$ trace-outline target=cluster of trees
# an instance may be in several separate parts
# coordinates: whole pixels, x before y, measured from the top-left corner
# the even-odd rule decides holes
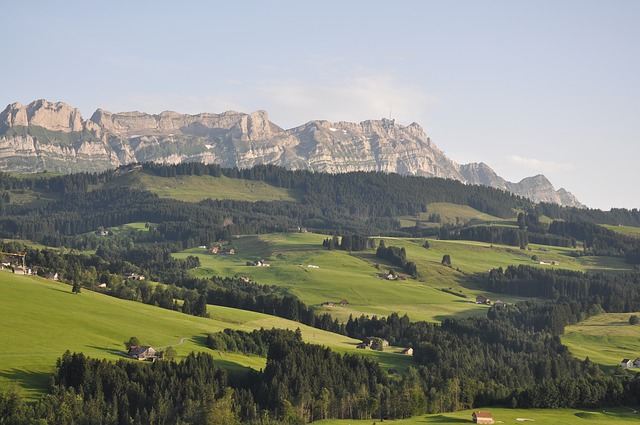
[[[340,241],[337,235],[334,235],[330,238],[323,239],[323,246],[327,247],[330,250],[339,249],[351,252],[352,251],[362,251],[371,249],[375,249],[375,242],[373,238],[367,236],[347,234],[347,235],[342,236]]]
[[[443,226],[439,233],[439,238],[443,240],[472,240],[482,242],[524,247],[529,243],[527,232],[515,228],[500,226],[475,226],[459,228],[450,228]]]
[[[414,277],[418,275],[417,267],[415,263],[407,260],[406,255],[406,251],[404,247],[401,248],[393,246],[386,247],[384,240],[381,240],[376,251],[376,257],[387,261],[401,268],[410,275]]]
[[[610,274],[596,273],[584,273],[575,271],[546,269],[521,265],[519,266],[510,266],[503,270],[502,268],[492,270],[489,274],[487,289],[492,292],[531,297],[540,297],[555,300],[569,299],[574,300],[586,300],[593,304],[600,305],[606,312],[630,312],[640,310],[640,273],[635,272],[631,273]]]
[[[209,348],[213,350],[236,352],[261,356],[266,358],[271,343],[277,340],[294,340],[302,343],[302,337],[299,327],[295,332],[284,329],[275,329],[268,330],[262,329],[248,332],[238,330],[228,329],[208,335],[206,343]]]
[[[634,256],[634,253],[640,252],[640,240],[636,238],[618,233],[597,224],[586,222],[573,222],[553,221],[549,227],[549,233],[574,240],[578,240],[583,241],[584,251],[584,255],[595,255],[621,257],[625,258],[630,264],[640,264],[640,260]]]

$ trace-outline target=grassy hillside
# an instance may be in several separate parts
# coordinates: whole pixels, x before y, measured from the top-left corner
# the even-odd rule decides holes
[[[612,421],[619,425],[628,424],[637,424],[640,420],[640,416],[634,407],[621,407],[592,410],[570,409],[516,409],[494,408],[484,408],[479,410],[491,412],[496,423],[515,424],[525,424],[529,423],[551,425],[564,425],[568,424],[583,425],[609,425]],[[424,415],[404,420],[384,421],[396,425],[412,425],[427,424],[456,425],[464,423],[472,423],[471,419],[472,409],[457,412],[440,414]],[[324,425],[370,425],[378,422],[374,420],[326,420],[313,423]]]
[[[196,202],[206,199],[225,199],[247,201],[284,201],[297,202],[301,195],[297,190],[274,187],[264,182],[230,178],[226,177],[198,176],[180,176],[165,178],[142,172],[138,172],[123,175],[109,184],[122,185],[148,191],[158,194],[162,198],[170,198],[190,202]]]
[[[618,225],[620,226],[608,225],[603,225],[603,227],[605,227],[616,232],[629,236],[638,237],[640,237],[640,227],[624,226]]]
[[[413,217],[406,216],[401,218],[401,226],[406,227],[415,226],[417,221],[424,227],[432,226],[437,227],[445,223],[456,224],[468,222],[506,223],[516,224],[515,212],[513,222],[481,212],[469,206],[442,202],[440,203],[432,203],[428,205],[427,212],[421,213],[417,216]],[[431,223],[427,220],[432,214],[436,214],[440,216],[440,223]]]
[[[325,345],[339,352],[354,352],[377,357],[383,367],[407,368],[412,358],[395,353],[399,348],[392,348],[384,352],[356,350],[357,340],[307,327],[298,323],[263,314],[209,305],[210,319],[195,317],[134,302],[122,300],[86,290],[79,294],[72,294],[69,286],[40,278],[19,276],[2,270],[0,274],[0,344],[0,389],[16,382],[26,390],[26,395],[30,400],[42,395],[57,360],[66,350],[82,352],[89,356],[113,359],[121,358],[124,342],[132,336],[138,337],[141,343],[159,347],[173,345],[180,357],[192,351],[209,351],[224,367],[237,368],[248,367],[263,368],[266,359],[230,353],[214,352],[205,347],[206,334],[229,328],[250,331],[254,329],[275,327],[293,329],[300,328],[305,341]]]
[[[618,366],[623,358],[630,358],[634,360],[640,356],[640,325],[629,325],[628,321],[631,313],[609,313],[592,317],[575,325],[570,326],[565,329],[565,333],[562,337],[562,343],[568,346],[573,355],[581,359],[588,357],[592,361],[606,368]]]
[[[194,248],[175,255],[181,259],[191,254],[199,256],[202,267],[192,272],[199,276],[247,276],[259,283],[279,286],[297,295],[308,305],[317,305],[326,301],[349,300],[349,305],[324,308],[337,318],[345,321],[350,314],[387,315],[393,312],[407,313],[411,319],[437,321],[452,315],[462,317],[486,315],[486,306],[475,305],[466,299],[443,292],[443,288],[465,295],[472,299],[481,294],[511,302],[517,300],[512,297],[485,293],[479,284],[491,268],[519,264],[537,265],[541,267],[559,267],[577,270],[629,270],[628,266],[620,259],[604,257],[571,257],[571,249],[533,246],[531,251],[477,242],[430,240],[430,249],[423,248],[424,239],[406,239],[384,238],[386,244],[405,247],[408,260],[416,262],[420,276],[418,280],[390,281],[379,278],[378,274],[393,267],[376,259],[374,250],[349,254],[344,251],[329,251],[321,245],[326,236],[308,233],[288,233],[238,237],[233,240],[236,255],[211,255],[204,249]],[[245,262],[263,259],[271,261],[272,267],[248,267]],[[453,262],[451,268],[441,265],[442,256],[449,253]],[[557,261],[560,266],[538,265],[541,260],[546,262]],[[534,254],[538,257],[538,263],[530,259]],[[375,262],[381,263],[379,270],[374,267]]]

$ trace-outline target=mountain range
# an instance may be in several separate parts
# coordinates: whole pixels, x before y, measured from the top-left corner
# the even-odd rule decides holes
[[[113,113],[98,108],[89,119],[84,119],[79,110],[61,102],[52,103],[45,100],[38,100],[25,105],[15,103],[8,105],[0,115],[0,171],[15,173],[56,172],[96,172],[135,162],[178,163],[192,161],[219,164],[223,167],[249,168],[258,164],[274,164],[290,169],[305,169],[319,172],[338,173],[357,171],[374,171],[431,177],[451,178],[468,184],[483,185],[501,189],[526,197],[536,202],[549,202],[567,206],[584,207],[571,193],[563,189],[556,190],[544,175],[531,176],[516,183],[508,182],[483,163],[459,164],[448,158],[432,141],[417,122],[404,127],[389,119],[369,120],[358,123],[315,120],[291,129],[284,129],[271,122],[266,111],[257,111],[249,114],[232,111],[191,115],[168,111],[155,115],[138,112]]]

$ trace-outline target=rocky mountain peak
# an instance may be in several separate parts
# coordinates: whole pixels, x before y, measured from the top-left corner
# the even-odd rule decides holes
[[[83,127],[83,120],[80,111],[62,102],[51,103],[43,99],[32,102],[25,106],[19,103],[14,103],[8,106],[0,115],[0,122],[11,127],[20,126],[28,127],[30,125],[44,128],[52,131],[73,132],[82,131]]]
[[[191,162],[217,163],[224,167],[249,168],[258,164],[274,164],[292,169],[307,169],[320,172],[337,173],[356,171],[373,171],[455,179],[465,183],[491,186],[527,197],[537,202],[552,202],[575,206],[581,205],[568,191],[556,191],[543,175],[527,178],[516,184],[502,179],[485,163],[458,164],[447,157],[432,141],[421,126],[415,122],[405,127],[391,119],[368,120],[358,123],[317,120],[286,130],[269,121],[268,112],[260,110],[249,114],[235,111],[189,115],[171,111],[154,114],[135,111],[114,113],[101,109],[96,110],[89,120],[83,120],[79,111],[62,102],[52,103],[45,100],[38,100],[25,106],[18,103],[10,104],[0,115],[0,171],[33,172],[46,170],[60,172],[83,171],[98,171],[135,162],[161,162],[168,163]],[[37,128],[43,128],[57,133],[44,135]],[[8,131],[22,126],[28,130]]]

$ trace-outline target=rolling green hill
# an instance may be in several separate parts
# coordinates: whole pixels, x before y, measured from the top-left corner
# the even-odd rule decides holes
[[[525,424],[530,423],[537,424],[560,425],[572,424],[579,425],[607,425],[613,422],[620,425],[627,424],[637,424],[640,419],[640,415],[635,408],[621,406],[617,407],[596,410],[568,409],[516,409],[494,408],[483,408],[478,410],[491,412],[496,423],[515,424]],[[392,421],[393,425],[413,425],[426,424],[455,425],[465,423],[472,423],[471,416],[474,410],[466,410],[451,413],[424,415],[412,418]],[[372,420],[325,420],[314,423],[321,425],[371,425]]]
[[[136,172],[122,175],[108,185],[124,186],[136,189],[146,190],[156,194],[162,198],[170,198],[190,202],[198,202],[205,199],[224,199],[244,201],[281,201],[298,202],[301,195],[299,190],[279,188],[262,181],[249,180],[229,178],[224,176],[219,177],[187,175],[182,175],[169,178],[164,178],[145,172]]]
[[[213,255],[200,248],[193,248],[174,255],[180,259],[194,254],[200,258],[201,267],[192,271],[194,275],[205,277],[214,275],[227,276],[247,276],[259,283],[279,286],[297,295],[308,305],[317,305],[327,301],[336,302],[346,299],[350,305],[323,307],[334,317],[344,321],[351,315],[388,315],[394,312],[407,313],[412,320],[439,321],[448,316],[464,317],[485,315],[487,307],[468,302],[480,294],[510,302],[517,301],[512,297],[485,293],[477,283],[490,269],[515,264],[537,265],[541,267],[559,267],[583,271],[589,270],[600,271],[629,270],[629,266],[621,259],[606,257],[572,257],[568,248],[532,246],[531,251],[509,247],[469,241],[445,241],[429,240],[430,249],[423,248],[424,239],[383,238],[387,246],[393,245],[406,248],[408,261],[416,262],[420,278],[401,281],[390,281],[379,278],[377,274],[394,267],[385,264],[375,257],[375,250],[350,253],[338,250],[330,251],[322,246],[322,240],[327,236],[308,233],[283,233],[240,237],[233,240],[236,255]],[[252,267],[245,264],[260,259],[270,260],[272,267]],[[444,254],[450,254],[453,267],[442,266],[441,261]],[[468,296],[470,300],[443,292],[443,288]],[[539,265],[542,260],[546,262],[556,261],[559,266]],[[534,254],[539,258],[536,262],[531,259]],[[375,263],[381,264],[379,270],[374,267]]]
[[[588,357],[592,361],[608,369],[618,366],[623,358],[630,358],[634,360],[640,356],[640,340],[638,336],[640,332],[640,325],[629,325],[629,318],[632,313],[607,313],[592,317],[575,325],[569,326],[565,329],[565,333],[562,337],[562,343],[568,346],[573,355],[581,359]]]
[[[211,318],[200,318],[135,302],[122,300],[86,290],[79,294],[72,294],[68,285],[36,277],[19,276],[0,270],[0,382],[0,389],[16,383],[25,389],[27,398],[34,399],[43,394],[57,358],[67,350],[82,352],[89,356],[112,359],[122,358],[124,342],[132,336],[137,336],[142,343],[157,347],[174,346],[179,356],[184,356],[193,351],[209,351],[221,365],[233,369],[245,367],[262,368],[266,362],[263,358],[210,351],[205,345],[207,334],[229,328],[248,331],[261,328],[300,328],[305,341],[323,345],[340,352],[356,352],[377,357],[383,366],[404,369],[410,364],[411,358],[398,354],[399,348],[391,348],[384,352],[356,350],[355,345],[361,341],[312,328],[273,316],[216,306],[207,306]]]

